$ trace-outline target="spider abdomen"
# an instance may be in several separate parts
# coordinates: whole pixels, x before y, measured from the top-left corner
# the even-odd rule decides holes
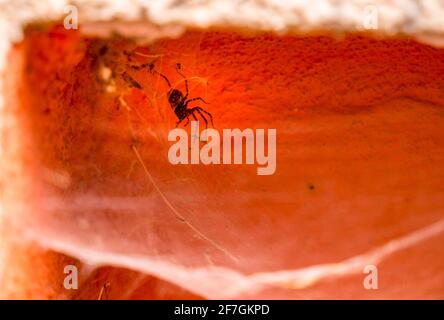
[[[186,109],[185,105],[181,104],[183,105],[178,105],[174,110],[174,112],[179,120],[180,120],[184,119],[187,115]]]

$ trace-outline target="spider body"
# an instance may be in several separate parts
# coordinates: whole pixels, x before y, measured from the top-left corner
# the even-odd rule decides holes
[[[168,94],[168,101],[173,109],[173,110],[179,107],[179,104],[183,101],[184,97],[183,93],[180,90],[176,89],[171,89]]]
[[[204,121],[207,129],[208,125],[207,117],[209,118],[213,127],[214,127],[212,115],[208,112],[198,106],[191,108],[188,107],[188,103],[199,100],[207,105],[207,102],[200,97],[188,99],[189,91],[187,78],[180,72],[181,66],[178,62],[176,66],[176,71],[181,75],[185,82],[186,87],[186,91],[185,95],[182,91],[173,87],[167,77],[154,69],[154,61],[138,65],[132,63],[131,52],[123,51],[123,53],[127,59],[126,67],[136,70],[147,69],[151,72],[155,72],[161,76],[166,82],[170,88],[167,94],[168,100],[169,103],[178,120],[176,124],[176,127],[185,120],[187,120],[184,126],[188,126],[190,116],[196,121],[198,121],[196,114],[198,114]],[[130,88],[143,89],[142,85],[126,72],[124,68],[109,68],[105,58],[106,58],[109,52],[108,47],[105,45],[99,49],[99,75],[98,80],[103,83],[107,84],[107,91],[111,92],[115,91],[115,79],[122,79]]]
[[[172,87],[170,82],[166,76],[156,71],[158,74],[164,78],[170,88],[168,95],[168,101],[178,120],[176,127],[183,121],[187,120],[184,126],[187,126],[189,122],[189,117],[191,117],[197,121],[196,113],[203,119],[207,129],[208,125],[207,117],[209,118],[213,127],[214,127],[212,115],[208,112],[198,106],[191,108],[188,107],[188,103],[199,100],[206,104],[207,103],[203,98],[199,97],[188,99],[189,92],[188,87],[188,81],[184,75],[179,71],[181,67],[179,63],[176,66],[176,70],[184,79],[186,87],[186,94],[184,95],[181,91],[177,89]]]

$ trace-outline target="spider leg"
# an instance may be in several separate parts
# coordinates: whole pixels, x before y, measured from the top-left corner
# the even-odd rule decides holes
[[[199,113],[202,112],[208,115],[210,119],[212,127],[214,128],[213,118],[211,114],[200,107],[196,107],[192,109],[197,109],[197,110]]]
[[[193,116],[194,120],[197,121],[198,121],[197,117],[195,115],[193,109],[195,108],[188,110],[188,112],[187,113]]]
[[[161,73],[156,70],[153,71],[155,72],[161,76],[166,82],[171,89],[171,84],[167,77]]]
[[[140,70],[144,68],[147,68],[150,72],[154,72],[158,74],[166,81],[167,85],[171,88],[171,84],[167,77],[163,74],[154,69],[154,64],[157,59],[157,58],[151,62],[138,65],[132,64],[127,64],[128,66],[129,67],[136,70]],[[127,60],[131,62],[133,61],[131,55],[134,53],[126,51],[123,52],[127,59]]]
[[[145,68],[148,68],[149,72],[154,73],[154,72],[156,73],[164,79],[169,87],[171,88],[171,84],[167,77],[165,75],[158,71],[154,69],[154,62],[149,62],[151,63],[146,63],[139,65],[133,65],[129,64],[127,65],[133,69],[138,70]]]
[[[180,120],[176,122],[176,127],[178,127],[181,122],[186,119],[188,120],[187,125],[189,121],[188,116],[185,116],[187,117],[183,117],[182,119],[178,119]]]
[[[206,127],[205,127],[207,130],[208,126],[208,122],[204,115],[202,113],[200,109],[201,109],[200,107],[196,107],[189,110],[194,113],[195,112],[197,112],[201,117],[204,120]]]
[[[190,113],[188,109],[187,112],[185,116],[176,123],[176,127],[183,121],[186,119],[187,121],[185,125],[183,126],[186,127],[189,123],[189,117],[190,115],[194,117],[193,118],[197,121],[198,121],[195,115],[191,112]]]
[[[163,74],[154,69],[154,64],[152,63],[143,63],[145,64],[137,65],[131,65],[129,64],[128,66],[133,69],[138,70],[145,68],[149,68],[147,69],[151,72],[155,72],[156,73],[164,79],[169,87],[171,88],[171,84],[167,77]]]
[[[186,101],[187,104],[190,102],[194,101],[199,100],[206,104],[208,104],[204,99],[200,97],[195,97],[197,98],[193,98]]]

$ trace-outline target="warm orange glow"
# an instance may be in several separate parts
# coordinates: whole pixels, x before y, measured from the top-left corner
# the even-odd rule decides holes
[[[131,70],[121,52],[137,48],[128,39],[104,40],[84,39],[77,33],[54,28],[48,31],[28,30],[26,40],[12,52],[9,82],[19,85],[19,98],[9,97],[8,110],[20,120],[16,133],[22,147],[5,157],[3,166],[15,166],[28,173],[15,175],[11,182],[9,203],[22,202],[27,206],[13,220],[26,230],[31,224],[48,239],[55,239],[78,248],[163,259],[189,268],[224,267],[246,274],[302,268],[313,265],[340,261],[364,253],[443,219],[444,173],[444,108],[444,51],[406,39],[374,40],[357,34],[338,41],[327,36],[281,37],[269,34],[246,36],[227,31],[190,31],[177,39],[165,39],[136,49],[140,54],[132,62],[139,64],[151,61],[181,90],[185,90],[183,82],[174,69],[177,62],[182,65],[184,74],[189,78],[191,96],[200,96],[210,103],[204,108],[213,114],[216,128],[277,128],[277,174],[265,177],[256,175],[256,168],[249,165],[174,167],[166,159],[169,143],[166,138],[177,120],[166,99],[168,88],[163,79],[147,70]],[[80,291],[73,294],[62,287],[63,265],[74,260],[56,253],[10,243],[8,248],[17,252],[7,271],[19,280],[10,291],[13,298],[98,298],[103,285],[110,283],[106,298],[207,298],[205,287],[176,278],[165,279],[122,268],[104,267],[81,276],[85,284]],[[321,281],[297,290],[288,283],[273,284],[256,291],[240,292],[232,297],[251,298],[444,298],[443,233],[384,258],[379,267],[382,286],[376,293],[362,289],[362,273]],[[102,65],[110,66],[117,74],[113,88],[109,88],[99,80],[110,76]],[[127,87],[120,75],[125,71],[143,86],[142,90]],[[39,259],[39,282],[32,282],[29,277],[34,259]],[[159,189],[185,220],[181,221],[159,194]],[[97,51],[106,42],[110,54],[100,58]]]

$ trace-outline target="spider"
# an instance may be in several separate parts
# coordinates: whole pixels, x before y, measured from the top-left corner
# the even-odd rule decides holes
[[[187,108],[190,102],[199,100],[206,104],[208,104],[203,98],[199,97],[188,99],[189,91],[187,78],[180,72],[181,66],[180,62],[176,64],[176,71],[184,78],[186,87],[186,92],[185,96],[180,90],[172,87],[170,82],[166,76],[154,69],[155,60],[151,62],[138,65],[132,64],[133,61],[131,57],[134,52],[129,52],[124,50],[122,54],[126,56],[127,62],[126,66],[136,70],[140,70],[146,68],[151,72],[156,72],[164,79],[170,88],[167,94],[169,103],[178,119],[176,123],[176,127],[186,119],[185,128],[189,123],[189,119],[190,115],[194,120],[198,121],[195,113],[199,114],[204,121],[207,129],[208,125],[208,121],[204,114],[206,114],[209,118],[213,127],[214,127],[213,119],[211,114],[198,106],[191,108]],[[99,80],[103,83],[107,84],[107,91],[115,91],[115,80],[118,74],[121,78],[130,88],[143,89],[142,85],[132,77],[122,68],[116,68],[110,69],[104,61],[104,57],[108,55],[108,48],[105,44],[99,51],[100,62],[99,75],[100,75]]]
[[[153,70],[161,76],[165,80],[168,85],[170,89],[167,94],[169,103],[174,112],[178,119],[176,126],[177,127],[180,123],[186,119],[187,121],[184,126],[185,128],[189,122],[189,117],[192,116],[197,122],[198,120],[195,113],[199,114],[204,121],[207,129],[208,125],[208,121],[204,114],[206,114],[209,118],[213,127],[214,127],[213,119],[211,114],[198,106],[192,108],[188,108],[188,105],[190,102],[199,100],[206,104],[208,104],[203,98],[199,97],[188,99],[189,91],[187,78],[180,72],[181,64],[177,62],[176,66],[176,70],[180,76],[184,78],[186,87],[186,94],[184,95],[181,91],[177,89],[172,87],[170,82],[166,76],[159,72],[154,70],[152,66],[150,70]]]

